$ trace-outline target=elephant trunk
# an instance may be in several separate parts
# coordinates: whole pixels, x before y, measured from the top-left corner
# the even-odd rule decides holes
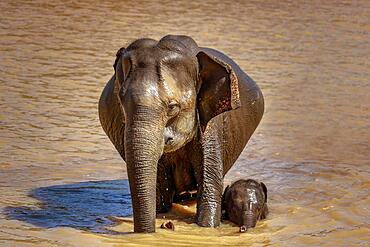
[[[245,229],[243,232],[247,230],[249,228],[254,228],[257,222],[257,218],[255,213],[250,211],[247,212],[246,212],[243,218],[243,224],[240,229],[241,233],[242,232],[242,228]]]
[[[152,116],[146,111],[138,111],[134,113],[131,118],[126,119],[125,134],[125,154],[132,201],[134,221],[134,232],[147,232],[145,233],[155,232],[156,202],[156,194],[157,164],[160,157],[163,152],[163,132],[164,128],[163,124],[158,123],[152,120],[157,118]]]

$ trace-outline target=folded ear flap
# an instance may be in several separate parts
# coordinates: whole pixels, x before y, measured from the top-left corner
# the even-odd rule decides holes
[[[118,63],[118,61],[121,57],[123,53],[125,50],[125,49],[126,48],[122,47],[117,51],[116,56],[116,57],[113,67],[116,72],[116,67]]]
[[[267,189],[266,185],[262,182],[260,182],[262,188],[265,196],[265,204],[267,201]]]
[[[226,111],[240,107],[239,89],[237,76],[230,65],[223,61],[202,51],[197,54],[199,66],[200,86],[197,98],[199,117],[202,131],[205,131],[208,122],[214,117]]]
[[[113,66],[115,70],[116,78],[116,79],[120,86],[123,82],[127,77],[131,69],[131,63],[129,58],[127,57],[122,56],[125,50],[124,46],[117,51],[116,56],[115,62]]]

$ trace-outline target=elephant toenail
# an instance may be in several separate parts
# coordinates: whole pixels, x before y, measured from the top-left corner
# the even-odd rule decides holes
[[[174,231],[175,229],[175,228],[174,224],[170,221],[166,222],[162,223],[163,224],[159,227],[163,229],[168,229]]]
[[[239,230],[239,232],[241,232],[242,233],[247,231],[247,230],[246,226],[241,226]]]

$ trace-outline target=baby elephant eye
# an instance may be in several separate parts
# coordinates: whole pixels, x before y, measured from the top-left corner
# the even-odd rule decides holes
[[[176,115],[180,112],[180,107],[179,103],[178,103],[174,101],[173,101],[169,103],[168,106],[168,116],[172,117]]]

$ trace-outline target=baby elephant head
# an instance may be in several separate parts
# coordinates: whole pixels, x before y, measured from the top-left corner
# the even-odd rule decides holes
[[[240,232],[245,232],[248,228],[255,227],[257,220],[265,218],[268,212],[267,203],[267,189],[264,183],[260,182],[250,179],[246,180],[242,179],[235,182],[230,186],[227,186],[224,192],[222,202],[222,206],[223,218],[231,221],[236,224],[240,227]]]

